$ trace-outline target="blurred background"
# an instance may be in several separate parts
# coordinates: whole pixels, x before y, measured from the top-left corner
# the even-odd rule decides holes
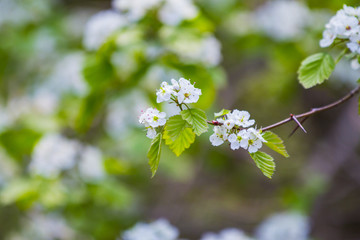
[[[321,51],[319,44],[325,24],[344,3],[355,7],[358,1],[318,0],[296,1],[232,0],[188,0],[184,1],[132,0],[0,0],[0,239],[19,240],[84,239],[109,240],[121,239],[121,233],[139,222],[150,222],[163,217],[178,228],[182,239],[198,239],[206,232],[216,232],[229,227],[241,229],[251,236],[258,236],[259,240],[281,240],[281,231],[301,231],[297,238],[290,239],[351,240],[360,239],[360,122],[357,113],[357,99],[353,99],[340,107],[311,117],[304,125],[309,134],[298,131],[292,138],[287,137],[294,127],[292,123],[273,130],[284,139],[290,155],[288,159],[276,154],[277,168],[272,181],[263,176],[245,151],[232,151],[226,146],[213,148],[209,141],[210,132],[201,136],[181,157],[177,157],[165,147],[157,175],[152,179],[146,156],[150,142],[137,119],[143,109],[153,105],[168,113],[174,112],[173,106],[156,104],[155,92],[161,82],[180,77],[192,80],[204,92],[196,106],[206,110],[209,119],[222,108],[248,110],[259,126],[266,126],[287,117],[291,113],[301,113],[311,108],[329,103],[344,95],[355,86],[360,72],[351,69],[350,62],[344,59],[337,65],[334,74],[326,84],[306,91],[298,84],[296,73],[300,63],[308,55]],[[267,219],[275,214],[288,216],[264,228]],[[280,228],[285,224],[289,224],[286,230]]]

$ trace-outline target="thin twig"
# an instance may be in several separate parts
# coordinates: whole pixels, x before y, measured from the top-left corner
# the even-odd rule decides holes
[[[355,95],[359,93],[360,89],[360,86],[358,86],[342,98],[330,104],[321,107],[315,108],[313,108],[309,111],[301,114],[295,115],[293,115],[293,117],[290,117],[278,122],[268,126],[261,128],[262,132],[264,132],[280,126],[285,124],[293,120],[295,116],[296,119],[306,118],[319,112],[325,111],[335,107],[345,102],[350,99]],[[223,125],[217,121],[208,121],[208,124],[217,126],[218,125]]]

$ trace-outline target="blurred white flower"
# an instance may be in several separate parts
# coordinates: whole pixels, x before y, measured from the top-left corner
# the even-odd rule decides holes
[[[208,66],[214,66],[219,65],[222,59],[221,48],[221,44],[213,35],[209,35],[201,39],[196,39],[185,37],[186,36],[177,38],[175,42],[169,48],[182,58],[187,61],[192,61],[199,62],[203,63]]]
[[[357,69],[358,65],[357,60],[357,58],[353,60],[352,61],[350,65],[349,62],[345,61],[341,61],[337,64],[333,73],[329,80],[331,80],[329,82],[335,86],[342,87],[340,86],[345,85],[349,87],[355,87],[359,84],[357,84],[357,80],[359,79],[360,69]]]
[[[204,234],[200,240],[251,240],[253,239],[249,237],[242,231],[237,229],[231,228],[230,229],[226,229],[222,230],[219,234],[212,233],[208,233]]]
[[[48,81],[44,85],[60,97],[64,93],[71,93],[79,96],[83,96],[88,92],[88,87],[83,77],[82,72],[84,59],[84,55],[81,53],[73,53],[63,57],[56,65],[54,70]]]
[[[35,111],[45,115],[50,115],[54,113],[58,106],[59,100],[58,96],[50,89],[45,87],[41,87],[36,89],[36,91],[31,98],[32,106],[33,106]]]
[[[106,10],[98,13],[91,17],[87,23],[85,29],[83,43],[86,49],[91,50],[97,50],[116,30],[120,29],[128,24],[128,23],[124,16],[117,12],[112,10]]]
[[[86,180],[91,181],[101,180],[105,175],[105,171],[104,170],[102,154],[100,150],[98,148],[90,146],[85,146],[87,147],[84,147],[80,155],[79,168],[80,175]]]
[[[175,240],[178,238],[179,234],[178,230],[170,224],[167,220],[163,219],[160,219],[150,224],[142,223],[137,223],[132,229],[125,231],[122,235],[122,240]]]
[[[5,24],[20,25],[27,24],[27,23],[35,21],[43,16],[48,13],[49,13],[52,5],[53,0],[39,0],[35,1],[13,0],[0,0],[0,26]]]
[[[262,30],[269,36],[277,40],[290,40],[297,37],[301,36],[304,32],[304,27],[308,25],[311,16],[308,8],[303,3],[296,1],[292,1],[278,0],[276,1],[268,1],[255,12],[255,17],[258,28]]]
[[[173,25],[171,26],[177,25],[183,21],[185,20],[189,20],[193,19],[198,15],[198,11],[197,7],[193,4],[192,0],[166,0],[164,6],[160,9],[159,14],[159,18],[161,22],[167,25]]]
[[[126,138],[127,134],[132,128],[139,127],[140,125],[137,120],[141,111],[147,108],[148,102],[145,98],[143,93],[139,91],[133,91],[121,97],[109,104],[108,108],[108,112],[106,120],[106,130],[109,135],[115,139]]]
[[[276,214],[272,216],[267,219],[258,227],[256,236],[258,240],[307,240],[308,238],[310,228],[308,219],[304,216],[297,213],[279,213],[281,214]]]
[[[48,134],[41,138],[34,148],[32,156],[32,160],[29,166],[29,169],[32,174],[37,174],[49,178],[57,177],[62,170],[66,170],[72,168],[75,164],[79,146],[79,143],[73,140],[66,139],[66,138],[60,135],[54,134]]]
[[[38,211],[35,211],[30,213],[28,217],[21,222],[22,229],[18,230],[15,234],[13,234],[8,238],[11,240],[31,240],[29,239],[38,240],[70,240],[75,239],[75,234],[74,230],[70,228],[67,224],[64,219],[56,215],[46,215]]]
[[[162,1],[163,0],[113,0],[112,3],[113,8],[122,12],[126,12],[130,20],[135,21],[136,21],[142,18],[146,15],[147,11],[159,5]]]

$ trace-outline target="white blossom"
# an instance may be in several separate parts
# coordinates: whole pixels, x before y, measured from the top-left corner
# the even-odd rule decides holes
[[[128,23],[124,16],[117,12],[112,10],[106,10],[98,13],[91,17],[87,23],[85,28],[83,43],[87,50],[97,50],[116,30],[120,29],[128,24]]]
[[[171,26],[177,25],[183,21],[184,20],[190,20],[195,18],[198,14],[198,10],[196,6],[192,3],[192,0],[166,0],[164,6],[160,9],[159,14],[159,18],[161,22],[168,25],[173,25]]]
[[[213,146],[218,146],[224,143],[224,141],[226,141],[228,137],[228,133],[226,128],[222,125],[223,126],[215,126],[213,130],[214,130],[214,132],[210,137],[210,142],[211,142]]]
[[[257,232],[257,239],[260,240],[307,240],[310,228],[308,219],[305,217],[297,213],[281,213],[272,216],[267,219],[258,227]]]
[[[250,154],[251,153],[254,153],[258,151],[262,146],[262,142],[266,142],[264,138],[261,135],[261,133],[253,128],[249,128],[249,130],[248,128],[245,135],[244,133],[244,139],[245,137],[246,141],[241,142],[241,147],[248,150]]]
[[[240,148],[241,147],[245,149],[247,148],[248,140],[249,135],[246,130],[241,130],[238,134],[233,133],[228,137],[228,141],[231,143],[230,146],[232,150],[235,150]]]
[[[66,170],[72,168],[76,162],[77,152],[79,145],[76,141],[67,139],[61,135],[55,134],[48,134],[41,138],[39,142],[35,146],[32,156],[32,160],[30,164],[29,169],[31,173],[41,175],[48,178],[57,177],[62,170]]]
[[[155,129],[150,127],[148,127],[146,136],[151,139],[155,138],[155,137],[157,133]]]
[[[252,238],[248,237],[243,231],[233,228],[229,228],[231,229],[226,229],[222,230],[219,234],[212,233],[208,233],[204,234],[200,240],[252,240]]]
[[[149,108],[139,117],[139,121],[140,123],[145,125],[145,127],[149,127],[149,126],[154,128],[156,127],[165,125],[166,121],[165,116],[166,118],[166,114],[165,112],[161,112],[158,110],[153,108]]]
[[[160,219],[150,224],[142,223],[137,223],[132,229],[125,231],[122,235],[122,240],[176,240],[178,237],[179,233],[177,229],[171,225],[170,224],[167,220],[163,219]]]
[[[174,94],[173,87],[166,82],[162,82],[161,85],[160,89],[156,92],[157,98],[157,103],[163,102],[165,101],[169,101],[171,97],[172,94]]]
[[[360,7],[355,8],[344,5],[343,9],[339,10],[329,21],[325,26],[325,29],[323,33],[323,39],[320,40],[320,47],[328,47],[333,43],[335,39],[339,39],[347,41],[347,46],[351,51],[351,52],[359,54],[360,52],[360,27],[359,23],[360,19]]]
[[[357,34],[355,35],[350,36],[350,42],[347,43],[347,47],[353,52],[359,54],[360,54],[360,35]]]
[[[159,5],[162,1],[163,0],[113,0],[112,4],[113,8],[122,12],[126,12],[127,16],[130,20],[135,21],[139,20],[145,16],[148,10],[152,9]]]
[[[310,18],[310,13],[309,9],[305,5],[300,2],[291,0],[290,1],[279,0],[275,1],[268,1],[256,11],[255,16],[257,26],[265,32],[269,36],[277,40],[287,40],[299,37],[304,33],[304,28],[308,25]]]
[[[85,180],[94,181],[102,179],[105,175],[105,172],[103,164],[103,160],[101,151],[97,148],[92,146],[86,146],[82,151],[81,156],[80,154],[79,166],[78,164],[80,174]]]
[[[193,87],[195,86],[191,84],[190,81],[183,78],[180,78],[178,82],[178,83],[174,80],[172,80],[173,85],[174,93],[177,97],[179,103],[196,103],[199,99],[199,97],[202,93],[200,89]]]
[[[228,119],[232,119],[238,127],[239,126],[244,127],[246,128],[251,126],[254,125],[255,121],[256,120],[250,120],[250,116],[249,112],[245,111],[240,111],[236,109],[231,113],[227,114]]]

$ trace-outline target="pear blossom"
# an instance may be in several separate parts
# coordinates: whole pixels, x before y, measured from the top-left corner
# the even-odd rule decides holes
[[[180,78],[179,81],[179,90],[176,94],[179,103],[196,103],[199,99],[199,97],[202,93],[200,89],[193,87],[195,86],[191,84],[190,81],[183,78]],[[174,88],[175,89],[177,89],[178,88],[176,84]]]
[[[161,85],[160,89],[156,92],[157,98],[157,103],[160,103],[165,101],[169,101],[171,97],[172,94],[174,93],[173,88],[174,87],[170,86],[167,82],[162,82]]]
[[[248,130],[247,128],[247,132],[245,135],[246,141],[242,142],[241,143],[241,147],[248,150],[250,153],[254,153],[258,151],[262,146],[262,142],[266,142],[264,138],[261,135],[261,133],[253,128],[249,128]]]
[[[360,7],[355,8],[344,5],[342,9],[337,12],[335,16],[333,16],[325,26],[325,29],[323,33],[323,37],[320,41],[320,47],[327,47],[331,45],[335,39],[347,40],[347,46],[351,51],[351,52],[359,54],[360,52],[360,24],[359,26],[360,18]]]
[[[223,126],[215,126],[214,129],[214,135],[213,133],[210,137],[210,140],[213,146],[218,146],[224,143],[224,141],[226,141],[228,137],[228,133],[226,128],[222,125]]]
[[[358,34],[356,35],[350,36],[350,42],[347,43],[347,46],[352,52],[360,54],[360,35]]]
[[[245,111],[240,111],[236,109],[231,113],[227,114],[228,118],[234,120],[236,125],[241,126],[246,128],[251,126],[254,125],[255,121],[256,120],[250,120],[250,116],[249,112]]]
[[[228,137],[228,141],[232,144],[230,144],[230,148],[233,150],[239,149],[241,147],[245,149],[248,141],[248,134],[246,130],[241,130],[238,134],[233,133]]]
[[[139,117],[139,121],[140,123],[145,125],[145,127],[151,127],[153,128],[165,125],[166,121],[165,116],[166,118],[166,114],[165,112],[161,112],[158,110],[153,108],[149,108]]]

